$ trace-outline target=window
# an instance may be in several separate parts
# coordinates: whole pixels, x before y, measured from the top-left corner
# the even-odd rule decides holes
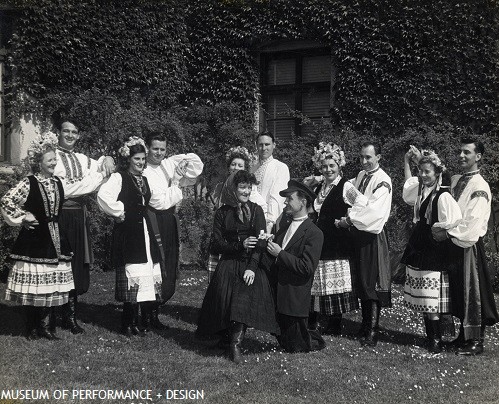
[[[270,131],[279,139],[289,139],[294,134],[298,136],[306,136],[312,132],[314,126],[309,123],[304,123],[296,113],[306,116],[314,123],[330,116],[331,98],[331,52],[329,48],[311,48],[313,49],[277,50],[267,50],[261,52],[261,73],[263,110],[261,116],[261,129]]]

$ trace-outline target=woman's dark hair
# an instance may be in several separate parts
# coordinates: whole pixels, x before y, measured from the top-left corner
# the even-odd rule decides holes
[[[150,133],[146,135],[145,140],[146,145],[149,147],[151,146],[153,141],[155,140],[163,142],[163,141],[166,142],[167,140],[166,135],[160,132],[154,131],[155,132],[150,132]]]
[[[229,168],[232,163],[234,159],[239,158],[237,159],[241,159],[244,161],[245,165],[244,169],[246,170],[248,169],[250,165],[250,161],[248,157],[248,156],[243,153],[239,152],[232,152],[227,160],[227,167]]]
[[[130,152],[129,156],[125,157],[126,156],[119,156],[119,169],[125,171],[129,168],[130,163],[130,159],[136,154],[141,153],[146,153],[146,149],[140,144],[136,144],[129,147]]]
[[[258,182],[254,174],[252,174],[245,170],[240,170],[234,175],[233,180],[233,184],[237,187],[239,184],[244,183],[254,184],[258,184]]]

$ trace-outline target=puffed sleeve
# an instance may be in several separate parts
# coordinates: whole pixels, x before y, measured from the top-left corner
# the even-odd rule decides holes
[[[459,206],[455,200],[450,193],[444,192],[446,193],[441,194],[438,200],[437,206],[438,212],[438,222],[434,223],[434,227],[442,228],[448,230],[458,225],[462,219],[462,215]]]
[[[458,226],[457,226],[447,231],[453,243],[463,248],[467,248],[473,246],[483,234],[485,234],[490,213],[490,195],[485,191],[475,191],[467,204],[462,216],[462,219]]]
[[[148,204],[155,209],[160,210],[166,210],[180,202],[183,198],[182,192],[178,185],[174,185],[168,186],[167,179],[163,176],[160,181],[157,176],[150,175],[147,170],[143,173],[148,179],[151,191],[151,198]]]
[[[121,190],[122,184],[122,176],[118,173],[113,173],[105,183],[103,183],[98,192],[97,197],[97,202],[102,211],[108,215],[114,217],[121,217],[124,213],[124,206],[122,202],[118,200],[118,196]]]
[[[353,225],[359,230],[368,232],[378,234],[382,231],[390,212],[392,196],[390,184],[383,181],[368,199],[366,206],[354,206],[349,209],[348,215]]]
[[[368,198],[363,194],[359,191],[355,187],[351,182],[347,181],[344,185],[343,190],[343,198],[344,202],[351,206],[355,206],[360,209],[366,206],[368,202]]]
[[[418,198],[419,186],[419,178],[417,177],[411,177],[405,181],[403,188],[403,193],[402,195],[403,199],[408,205],[413,206],[416,204]]]
[[[11,226],[20,226],[26,215],[26,211],[23,210],[22,207],[26,201],[30,191],[29,178],[24,178],[4,195],[0,200],[0,207],[2,215],[7,223]]]

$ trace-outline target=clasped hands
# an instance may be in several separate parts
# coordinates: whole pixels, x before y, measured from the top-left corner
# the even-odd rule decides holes
[[[23,220],[22,221],[22,226],[27,229],[29,230],[33,230],[39,223],[35,217],[31,212],[26,212],[26,214]]]

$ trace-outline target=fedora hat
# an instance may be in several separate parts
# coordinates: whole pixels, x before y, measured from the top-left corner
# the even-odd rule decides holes
[[[303,193],[306,197],[309,202],[313,202],[316,198],[316,194],[307,186],[301,182],[291,179],[288,183],[288,187],[285,189],[279,192],[279,196],[285,197],[290,194],[296,191],[299,191]]]

